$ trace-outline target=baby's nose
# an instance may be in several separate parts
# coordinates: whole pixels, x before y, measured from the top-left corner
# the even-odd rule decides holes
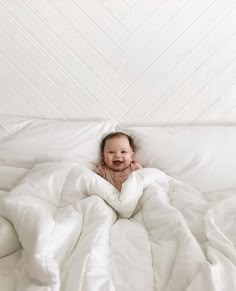
[[[120,152],[116,152],[115,154],[115,158],[116,156],[117,158],[121,156],[121,153]]]

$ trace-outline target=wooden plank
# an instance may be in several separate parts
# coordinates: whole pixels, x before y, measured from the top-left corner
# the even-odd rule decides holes
[[[107,9],[117,20],[118,18],[118,20],[128,12],[130,8],[129,4],[122,0],[98,0],[103,7]]]
[[[107,114],[101,104],[80,85],[61,64],[56,61],[56,59],[51,56],[43,46],[32,37],[32,35],[27,32],[22,25],[15,20],[10,14],[4,13],[0,10],[0,28],[13,40],[16,45],[20,47],[29,58],[39,66],[50,79],[54,81],[57,86],[69,96],[74,103],[81,107],[84,112],[87,112],[90,118],[103,118]]]
[[[0,76],[5,79],[10,86],[23,98],[30,104],[39,115],[48,118],[63,119],[67,119],[62,114],[62,113],[57,110],[53,104],[35,88],[32,85],[6,58],[0,58],[0,65],[1,69],[0,72]]]
[[[128,59],[115,44],[108,35],[107,35],[96,25],[92,21],[75,3],[71,0],[64,1],[50,0],[50,2],[53,6],[81,35],[84,39],[100,53],[115,70],[119,69],[126,63]],[[46,12],[45,9],[43,0],[39,2],[40,1],[34,0],[28,0],[28,4],[32,7],[34,7],[34,10],[41,11],[40,16],[43,17]]]
[[[31,117],[40,117],[40,114],[21,96],[1,77],[0,78],[0,98],[1,102],[5,102],[3,103],[10,108],[11,112],[12,115],[13,111],[15,115],[19,115]]]
[[[131,7],[135,5],[138,1],[141,1],[139,0],[124,0],[125,3]]]
[[[4,4],[7,9],[28,31],[51,55],[54,58],[70,73],[73,78],[83,86],[97,101],[106,111],[111,118],[119,118],[127,109],[113,93],[106,87],[104,83],[93,74],[84,63],[83,64],[53,32],[38,18],[32,10],[21,1],[15,0],[13,5],[5,3]]]
[[[16,111],[15,113],[9,106],[8,103],[3,100],[2,99],[1,97],[0,102],[0,114],[7,115],[16,115]],[[0,126],[1,128],[1,123]]]
[[[179,122],[186,122],[191,123],[199,114],[201,112],[214,100],[218,98],[224,92],[229,89],[236,80],[235,75],[236,77],[236,56],[231,61],[230,59],[229,63],[224,66],[210,81],[210,82],[205,85],[200,92],[199,92],[193,97],[177,112],[175,114],[170,120],[172,122],[178,121]]]
[[[7,35],[3,34],[0,37],[1,46],[0,51],[25,77],[29,82],[57,108],[64,116],[68,116],[68,118],[74,118],[79,115],[82,118],[86,118],[87,116],[66,94],[66,93],[61,90],[37,65],[11,41]],[[59,98],[60,102],[57,102]]]
[[[173,48],[176,49],[175,45],[181,48],[181,52],[177,52],[181,55],[188,51],[194,44],[194,40],[198,42],[198,36],[204,33],[205,22],[206,20],[206,25],[211,22],[211,12],[207,12],[208,7],[210,7],[214,0],[198,0],[200,1],[191,0],[168,24],[158,34],[153,37],[151,41],[147,43],[143,49],[122,68],[119,72],[124,79],[129,83],[140,83],[143,74],[147,74],[151,67],[158,62],[158,60],[167,54],[171,55],[173,52]],[[191,38],[183,46],[183,41],[186,41],[187,37]],[[193,35],[192,32],[196,32],[197,36]],[[207,17],[203,15],[205,11]],[[202,20],[198,19],[201,15]],[[219,16],[220,12],[221,11],[217,11]]]
[[[114,13],[118,15],[120,13],[124,15],[129,9],[128,5],[118,0],[114,1],[110,1],[100,0],[101,1],[93,0],[73,0],[89,18],[118,46],[124,41],[128,35],[127,31],[115,17],[106,9],[104,7],[100,2],[102,2],[106,5],[111,8]],[[53,2],[57,2],[59,1],[53,0],[48,0]]]
[[[144,22],[120,45],[120,49],[130,58],[133,58],[147,43],[167,25],[175,15],[179,13],[182,8],[190,1],[188,0],[179,0],[181,1],[165,0],[160,5],[148,19]]]
[[[225,118],[229,113],[231,111],[236,107],[236,81],[235,81],[232,86],[231,86],[217,98],[211,103],[210,103],[208,107],[199,114],[193,121],[196,122],[210,122],[214,123],[215,122],[219,122],[223,119],[224,120]]]
[[[189,64],[190,68],[194,69],[190,74],[186,74],[186,72],[179,70],[179,74],[183,79],[178,81],[179,86],[177,86],[169,95],[167,91],[166,94],[162,92],[161,95],[156,96],[158,101],[155,106],[145,120],[147,122],[153,119],[158,122],[159,120],[165,121],[169,121],[175,113],[177,111],[187,102],[197,94],[215,74],[218,71],[228,62],[234,57],[235,45],[235,34],[233,37],[229,37],[228,41],[221,43],[217,43],[221,47],[215,49],[211,54],[206,56],[208,57],[204,60],[200,61],[198,65],[192,68],[190,61]],[[226,35],[227,37],[228,31],[224,30],[226,31],[222,31],[222,41],[224,41]],[[217,34],[212,34],[211,36],[213,40],[216,35],[215,42],[216,45]],[[191,54],[192,60],[194,60],[194,56],[195,55]],[[204,44],[207,45],[207,40]],[[195,57],[196,60],[197,53]]]
[[[146,70],[138,77],[132,85],[121,94],[120,98],[125,104],[129,108],[133,106],[134,99],[130,96],[136,96],[136,100],[140,100],[148,92],[171,70],[187,55],[191,52],[191,51],[214,27],[217,23],[221,21],[223,17],[231,11],[234,4],[233,1],[229,1],[226,6],[226,4],[222,2],[218,1],[215,5],[212,5],[211,9],[207,10],[203,15],[184,32],[164,53]],[[140,68],[144,65],[139,64]],[[146,62],[146,58],[143,62]]]
[[[223,122],[231,122],[235,123],[236,121],[236,105],[234,106],[232,106],[229,110],[225,112],[224,116],[222,116],[220,121]],[[234,87],[233,95],[235,98],[236,94],[234,93],[236,93],[235,90],[235,85]]]
[[[50,5],[50,9],[45,10],[45,6],[41,5],[30,0],[30,6],[44,22],[57,37],[70,49],[72,54],[73,54],[83,62],[89,69],[92,72],[100,79],[111,89],[114,94],[119,94],[124,88],[126,84],[112,66],[112,64],[109,64],[103,55],[102,55],[91,45],[81,35],[76,29],[65,20],[58,11],[51,6]],[[42,2],[39,3],[43,4]]]
[[[215,73],[216,71],[221,69],[234,55],[235,49],[235,36],[232,37],[233,32],[231,30],[235,31],[235,27],[228,26],[232,21],[226,21],[211,33],[191,51],[191,53],[182,60],[182,62],[171,71],[143,98],[122,118],[122,121],[127,121],[128,117],[132,120],[139,122],[144,122],[149,123],[155,120],[155,122],[168,121],[175,112],[193,95],[197,93]],[[137,116],[142,116],[138,120]]]
[[[165,0],[144,0],[146,1],[141,0],[134,5],[120,20],[121,24],[130,32],[132,32],[148,18],[160,4],[160,3]]]

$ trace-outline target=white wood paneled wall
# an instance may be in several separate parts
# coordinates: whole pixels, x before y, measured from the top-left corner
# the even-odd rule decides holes
[[[129,124],[180,123],[227,123],[236,122],[236,0],[55,0],[0,0],[0,113],[14,115],[46,118],[88,120],[110,119]]]

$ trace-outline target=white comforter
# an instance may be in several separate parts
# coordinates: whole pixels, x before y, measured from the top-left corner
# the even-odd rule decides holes
[[[162,291],[236,291],[236,254],[235,250],[236,236],[235,218],[236,214],[236,195],[232,193],[218,193],[218,200],[201,194],[196,190],[168,176],[156,169],[142,169],[132,173],[124,184],[120,193],[109,183],[91,171],[75,164],[57,163],[37,164],[18,184],[12,191],[2,196],[0,200],[0,291],[114,291],[147,291],[151,290]]]

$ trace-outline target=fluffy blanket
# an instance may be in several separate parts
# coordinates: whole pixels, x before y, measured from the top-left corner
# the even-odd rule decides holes
[[[214,291],[236,291],[236,254],[235,250],[236,236],[235,222],[236,212],[236,197],[233,192],[229,195],[218,194],[218,200],[204,196],[196,190],[168,176],[156,169],[141,169],[133,173],[123,185],[121,193],[106,181],[91,171],[75,164],[58,163],[36,164],[9,194],[3,196],[0,201],[0,232],[0,263],[1,267],[0,282],[0,290],[9,291],[130,291]],[[14,266],[10,272],[8,266]]]

